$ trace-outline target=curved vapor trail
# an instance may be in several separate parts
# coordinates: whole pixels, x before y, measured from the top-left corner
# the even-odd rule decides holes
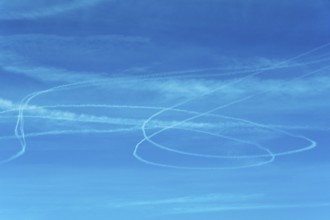
[[[26,150],[26,141],[24,127],[24,111],[27,106],[32,99],[42,94],[45,94],[55,90],[58,89],[64,88],[70,86],[79,86],[84,84],[87,82],[79,82],[77,83],[73,83],[65,85],[62,85],[45,90],[32,93],[28,95],[24,98],[21,101],[19,106],[18,113],[15,130],[15,135],[19,141],[21,146],[19,151],[5,160],[1,161],[1,163],[6,163],[16,159],[24,154]]]
[[[37,106],[39,107],[34,106],[34,109],[65,108],[80,108],[84,107],[95,108],[117,108],[140,109],[145,109],[160,110],[164,107],[139,106],[119,105],[93,104],[80,104],[78,105],[59,105]],[[293,137],[305,138],[285,131],[281,129],[274,128],[273,126],[265,125],[247,120],[239,118],[228,116],[216,114],[209,113],[204,116],[210,116],[215,118],[224,119],[228,119],[244,123],[251,126],[258,127],[269,130],[277,132]],[[102,120],[81,119],[68,119],[60,117],[38,116],[33,115],[31,116],[26,116],[24,117],[41,118],[53,120],[69,120],[83,122],[94,122],[108,124],[113,124],[102,118]],[[300,152],[312,147],[305,147],[297,150],[281,152],[277,153],[272,153],[276,156],[283,155]],[[182,151],[172,149],[171,151],[177,153],[183,153],[188,154],[192,156],[196,156],[219,157],[214,155],[208,155],[193,153]],[[211,135],[215,135],[214,133],[202,131],[197,129],[193,127],[186,127],[193,125],[184,125],[185,127],[181,127],[177,129],[196,131],[202,133],[206,133]],[[202,113],[189,110],[179,109],[173,109],[173,111],[185,113],[193,115],[198,115]],[[87,133],[85,132],[96,133],[97,131],[104,132],[112,132],[113,130],[82,130],[81,133]],[[72,133],[79,133],[79,130],[63,130],[62,132],[58,131],[55,131],[54,134],[65,133],[65,132]],[[39,133],[34,133],[27,135],[30,136],[50,135],[52,132],[41,132]],[[162,121],[158,126],[154,125],[151,129],[163,127],[170,122]],[[243,156],[237,156],[240,157],[266,157],[270,154],[261,154],[252,156],[251,155]],[[152,141],[156,145],[163,149],[166,149],[166,147],[157,143]],[[176,127],[179,125],[177,124],[170,126],[172,127]],[[220,137],[224,137],[223,135],[215,134]],[[119,129],[113,129],[116,131],[122,131]],[[222,158],[227,158],[231,156],[225,156]],[[231,139],[230,137],[226,136],[227,139]],[[128,123],[127,126],[133,125]],[[307,140],[312,143],[310,139]],[[127,129],[123,129],[124,132]],[[241,140],[237,141],[240,142]]]
[[[245,97],[223,105],[217,107],[206,112],[200,113],[181,121],[177,123],[164,128],[148,136],[146,133],[145,129],[149,121],[143,123],[142,129],[145,139],[141,140],[138,144],[139,145],[146,141],[147,141],[155,146],[160,148],[164,150],[170,151],[174,153],[178,153],[183,154],[194,156],[206,156],[202,154],[195,154],[188,152],[176,150],[154,142],[151,138],[158,135],[166,130],[176,127],[181,124],[203,116],[207,116],[216,111],[230,106],[236,104],[240,103],[255,97],[262,94],[266,94],[268,92],[263,92],[257,94]],[[316,146],[316,142],[306,137],[299,135],[295,135],[283,130],[271,128],[271,127],[256,123],[242,119],[238,119],[240,120],[248,123],[258,127],[262,127],[271,130],[279,132],[285,134],[289,136],[298,138],[303,139],[311,144],[301,149],[289,151],[284,152],[275,154],[275,156],[292,154],[308,150],[313,148]],[[319,72],[330,67],[330,65],[311,72],[307,73],[295,78],[293,81],[306,77]],[[230,117],[226,116],[221,116],[233,119],[237,119],[237,118]],[[137,153],[137,147],[135,150]],[[260,155],[262,157],[266,155]],[[171,111],[173,110],[168,110]]]
[[[164,128],[148,136],[146,132],[146,127],[149,122],[154,118],[165,112],[170,111],[173,109],[177,108],[194,100],[214,93],[219,90],[229,86],[237,84],[249,78],[259,75],[265,71],[257,71],[253,73],[239,79],[231,83],[221,86],[203,94],[197,97],[191,98],[185,100],[162,110],[152,115],[144,122],[142,126],[142,130],[144,138],[139,142],[137,144],[132,155],[142,162],[154,165],[168,167],[168,165],[160,163],[151,162],[144,159],[138,155],[138,150],[142,143],[146,142],[146,141],[152,144],[157,147],[162,147],[160,148],[170,151],[173,149],[157,145],[149,138],[151,138],[172,127]],[[235,100],[234,102],[220,106],[199,115],[194,116],[186,119],[181,122],[186,122],[197,118],[229,106],[235,104],[240,103],[255,96],[249,96],[239,100]],[[330,43],[328,43],[296,56],[285,61],[279,63],[274,66],[279,66],[295,60],[302,57],[310,54],[321,49],[328,47]],[[309,140],[311,139],[305,138],[312,144],[305,149],[310,149],[316,147],[316,142]],[[304,74],[304,77],[317,73],[314,70],[312,73]],[[169,167],[184,168],[179,166],[171,166]]]
[[[56,108],[60,107],[65,108],[63,107],[71,108],[73,107],[78,108],[85,107],[118,108],[145,109],[149,109],[158,110],[162,108],[158,107],[140,106],[112,105],[92,105],[89,104],[85,105],[62,105],[46,106],[42,106],[42,108]],[[207,134],[219,137],[237,141],[238,142],[244,142],[245,144],[256,145],[258,144],[251,143],[234,138],[210,132],[203,131],[196,128],[195,129],[193,124],[189,124],[182,127],[178,129],[180,129],[189,131],[193,131]],[[38,118],[62,120],[67,120],[80,121],[76,119],[55,118],[46,116],[24,116],[27,117]],[[238,118],[230,117],[223,116],[214,114],[209,116],[211,116],[223,119],[224,118],[230,119],[242,122],[242,120]],[[230,158],[237,158],[252,157],[250,156],[217,156],[211,155],[206,157]],[[195,115],[199,114],[198,112],[190,111],[189,110],[175,109],[176,112],[181,112]],[[97,120],[80,120],[83,122],[96,122],[98,123],[113,124],[104,120],[103,121]],[[163,127],[169,123],[165,121],[161,121],[155,125],[153,129],[159,127]],[[35,136],[45,134],[52,134],[49,132],[43,132],[39,133],[35,133],[29,134],[29,136]],[[89,131],[95,133],[98,131],[120,131],[121,129],[114,129],[112,130],[86,130]],[[69,130],[63,130],[62,133],[68,132],[70,133],[74,132],[76,133],[79,131]],[[246,120],[245,119],[244,123],[248,123],[252,125],[256,125],[257,124]],[[60,131],[55,131],[54,135],[60,133]],[[132,129],[122,129],[123,131],[128,131]],[[87,131],[82,129],[82,134]],[[126,126],[130,126],[129,122]],[[196,123],[195,127],[199,125]],[[260,145],[256,147],[261,148]],[[138,128],[137,126],[132,128]],[[264,157],[269,155],[263,155]],[[6,137],[9,138],[11,137]],[[254,157],[256,156],[251,156]]]
[[[242,141],[236,138],[234,138],[209,132],[202,131],[197,129],[187,128],[180,128],[183,130],[193,131],[197,132],[204,133],[215,136],[243,143],[250,145],[254,145],[259,148],[263,150],[264,150],[264,148],[260,147],[258,144],[250,143],[246,142],[248,141]],[[90,106],[96,107],[94,106],[101,107],[119,107],[124,108],[122,107],[136,108],[140,108],[155,109],[159,110],[161,108],[157,107],[133,106],[122,106],[114,105],[116,106],[106,105],[77,105],[79,106],[73,105],[59,105],[57,106],[55,105],[50,107],[60,107],[58,106],[65,107],[80,107],[85,106],[92,107]],[[79,133],[79,131],[65,130],[60,131],[44,132],[38,133],[34,133],[23,136],[26,137],[32,137],[44,135],[48,135],[52,134],[54,135],[66,133]],[[81,133],[87,133],[85,132],[92,133],[106,133],[124,131],[130,131],[134,129],[134,126],[133,128],[127,129],[122,129],[100,130],[81,130]],[[222,158],[251,158],[251,156],[213,156],[211,157]],[[178,110],[176,111],[192,114],[198,114],[195,112],[193,112],[185,110]],[[2,137],[4,138],[0,138],[1,139],[8,139],[11,137]],[[136,131],[139,128],[135,127]],[[269,152],[269,150],[265,149],[265,150]]]
[[[57,86],[50,89],[45,90],[33,93],[29,95],[22,99],[20,106],[18,110],[18,114],[15,131],[15,135],[20,142],[21,148],[17,153],[9,158],[2,162],[8,162],[13,160],[24,154],[26,149],[26,144],[24,126],[24,112],[28,105],[32,100],[38,96],[55,91],[62,90],[70,89],[77,88],[88,85],[100,85],[104,83],[97,80],[88,81],[80,82]],[[204,96],[209,95],[224,88],[228,86],[237,84],[247,79],[259,75],[267,70],[260,70],[234,81],[234,82],[226,84],[225,86],[221,86],[214,89],[197,97],[190,98],[182,102],[178,103],[174,105],[160,110],[156,113],[152,115],[147,119],[143,122],[142,128],[144,139],[137,144],[134,150],[133,155],[138,159],[143,162],[151,164],[163,166],[167,165],[149,162],[140,157],[137,153],[139,147],[143,142],[147,141],[153,144],[150,138],[169,128],[174,127],[174,126],[170,126],[166,128],[152,134],[148,136],[146,133],[146,125],[154,118],[163,113],[167,111],[172,111],[178,107],[191,101]],[[219,109],[238,103],[242,102],[255,96],[249,96],[244,98],[227,104],[223,106],[220,106],[215,109],[202,113],[196,115],[178,123],[181,124],[191,120],[211,113]],[[330,44],[328,43],[287,60],[272,66],[275,67],[279,67],[297,59],[308,55],[314,52],[324,48],[328,47]],[[311,145],[309,148],[315,147],[316,143],[306,138],[306,140],[310,141]],[[271,152],[267,152],[270,154],[271,160],[272,161],[274,156]],[[178,126],[176,123],[175,126]]]
[[[93,104],[92,104],[81,104],[77,105],[54,105],[42,106],[34,107],[34,109],[65,108],[81,108],[85,107],[94,108],[114,108],[137,109],[145,109],[160,110],[164,108],[162,107],[140,106],[118,105]],[[265,125],[247,120],[239,118],[228,116],[216,114],[209,113],[204,116],[209,116],[220,119],[227,119],[239,122],[255,127],[260,127],[260,128],[274,131],[291,136],[295,136],[294,135],[283,130],[274,128],[271,126]],[[29,115],[25,117],[48,119],[53,120],[69,120],[83,122],[92,122],[108,124],[113,124],[113,122],[109,122],[102,117],[98,120],[93,118],[96,116],[89,116],[94,119],[90,119],[89,118],[83,119],[57,117],[43,116],[33,115],[29,116]],[[203,133],[207,133],[213,135],[216,133],[207,132],[194,128],[199,126],[198,122],[196,125],[192,124],[183,124],[183,127],[177,128],[179,129],[197,131]],[[179,109],[172,109],[176,112],[180,112],[192,115],[199,115],[202,113],[189,110]],[[166,121],[159,121],[150,129],[161,128],[170,123]],[[264,157],[269,155],[256,155],[252,157]],[[201,154],[190,154],[197,156],[206,156]],[[131,126],[131,123],[123,123],[127,126]],[[175,123],[175,126],[172,125],[171,127],[176,127],[179,125]],[[178,153],[181,151],[176,150],[174,152]],[[224,137],[218,134],[216,136]],[[215,155],[207,155],[212,157]],[[181,122],[176,122],[181,124]],[[164,146],[161,148],[165,148]],[[136,124],[136,122],[133,123]],[[278,153],[275,154],[278,155]]]

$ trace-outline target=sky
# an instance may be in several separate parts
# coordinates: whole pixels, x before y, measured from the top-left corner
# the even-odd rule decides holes
[[[330,101],[330,3],[326,0],[269,0],[62,0],[2,0],[0,7],[0,218],[10,220],[134,219],[139,220],[217,219],[254,220],[272,219],[328,220],[330,216],[330,134]]]

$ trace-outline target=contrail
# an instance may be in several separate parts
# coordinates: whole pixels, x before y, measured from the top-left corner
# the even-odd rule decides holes
[[[166,167],[180,168],[205,169],[204,167],[188,167],[165,164],[149,161],[138,155],[138,151],[141,145],[147,142],[158,148],[174,153],[189,156],[224,159],[253,159],[260,158],[264,161],[256,161],[250,164],[240,166],[222,167],[207,167],[206,169],[233,169],[263,165],[274,161],[276,156],[285,155],[301,152],[314,148],[316,146],[316,142],[306,137],[300,135],[296,135],[282,129],[268,125],[264,125],[243,119],[216,114],[214,112],[251,99],[259,95],[266,94],[267,91],[262,92],[235,100],[204,112],[198,112],[179,108],[181,106],[195,100],[215,93],[229,86],[233,86],[245,81],[250,78],[260,75],[266,71],[320,63],[330,60],[330,58],[322,58],[311,60],[301,63],[294,63],[294,61],[307,56],[315,52],[328,47],[330,43],[328,43],[284,61],[269,66],[257,68],[249,68],[238,70],[212,74],[208,74],[213,76],[230,75],[234,76],[240,74],[251,73],[237,79],[198,95],[175,104],[169,107],[162,107],[127,105],[86,104],[76,105],[59,105],[37,106],[44,109],[59,108],[119,108],[134,109],[153,110],[158,111],[140,122],[134,121],[125,125],[130,125],[133,127],[118,129],[82,129],[79,133],[118,132],[135,130],[138,124],[142,124],[141,128],[144,138],[136,144],[133,152],[133,156],[142,162],[149,164]],[[139,82],[148,80],[163,79],[168,76],[172,79],[179,78],[184,74],[188,77],[198,77],[195,73],[199,73],[203,71],[216,71],[221,70],[216,68],[200,69],[144,75],[140,77],[115,77],[108,80],[91,80],[61,85],[45,90],[32,93],[23,98],[17,108],[7,109],[0,112],[2,114],[16,111],[18,112],[15,130],[15,136],[19,141],[21,147],[19,151],[1,163],[11,161],[23,155],[27,148],[26,137],[57,134],[74,133],[78,131],[72,130],[61,130],[44,132],[40,132],[29,134],[25,134],[24,117],[30,117],[56,119],[63,119],[49,116],[31,115],[26,116],[25,113],[30,107],[29,103],[36,97],[57,91],[63,91],[94,86],[100,87],[112,83],[118,83],[118,80],[130,80]],[[294,138],[303,140],[309,143],[308,145],[297,149],[279,152],[273,152],[267,148],[259,144],[237,138],[202,130],[198,123],[191,123],[191,121],[204,116],[209,116],[221,119],[233,120],[251,126],[279,133]],[[252,146],[264,153],[252,155],[213,155],[188,152],[171,148],[155,142],[152,138],[171,128],[173,128],[205,134],[225,139],[249,146]],[[178,121],[163,121],[153,120],[164,112],[180,112],[189,115],[186,119]],[[292,80],[298,80],[320,72],[329,69],[329,65],[299,76]],[[146,130],[152,130],[159,127],[161,129],[151,134],[147,134]],[[89,122],[94,120],[82,119],[82,121]],[[118,122],[126,120],[118,118]],[[79,121],[77,118],[72,121]],[[95,119],[94,122],[99,122]]]

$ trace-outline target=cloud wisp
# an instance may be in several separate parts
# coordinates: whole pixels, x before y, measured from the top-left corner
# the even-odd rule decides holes
[[[243,205],[221,205],[215,206],[201,207],[195,206],[197,207],[183,208],[174,208],[172,212],[168,213],[171,214],[191,214],[216,212],[237,211],[259,210],[278,209],[291,209],[308,208],[329,207],[330,207],[330,203],[318,203],[316,202],[314,203],[291,204],[265,204]]]
[[[51,2],[46,2],[38,0],[37,1],[27,0],[23,2],[16,0],[6,1],[1,4],[0,10],[1,12],[0,19],[5,20],[28,19],[38,19],[38,18],[54,16],[64,13],[73,11],[78,9],[90,7],[94,6],[100,3],[104,2],[104,0],[91,0],[93,1],[85,0],[76,0],[68,1],[58,0]]]
[[[119,208],[135,207],[152,206],[177,205],[175,206],[182,205],[203,204],[212,202],[213,203],[229,203],[244,202],[259,199],[264,197],[264,195],[260,194],[206,194],[208,195],[196,196],[184,196],[180,197],[163,199],[153,200],[144,200],[140,201],[130,202],[111,204],[112,207]]]
[[[111,203],[106,206],[117,209],[138,209],[145,210],[157,207],[161,215],[172,215],[195,214],[218,212],[243,211],[254,210],[283,209],[317,208],[330,207],[330,203],[324,202],[295,203],[285,204],[279,204],[271,201],[265,202],[263,201],[268,199],[265,194],[205,194],[207,195],[186,196],[170,198],[144,200],[128,202],[121,202]]]

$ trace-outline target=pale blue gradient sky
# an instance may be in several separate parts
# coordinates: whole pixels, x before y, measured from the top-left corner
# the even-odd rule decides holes
[[[138,0],[62,0],[36,1],[4,0],[0,6],[0,217],[7,220],[80,219],[158,219],[162,220],[189,219],[273,219],[328,220],[330,216],[329,134],[330,60],[330,3],[325,0],[290,1],[202,0]]]

